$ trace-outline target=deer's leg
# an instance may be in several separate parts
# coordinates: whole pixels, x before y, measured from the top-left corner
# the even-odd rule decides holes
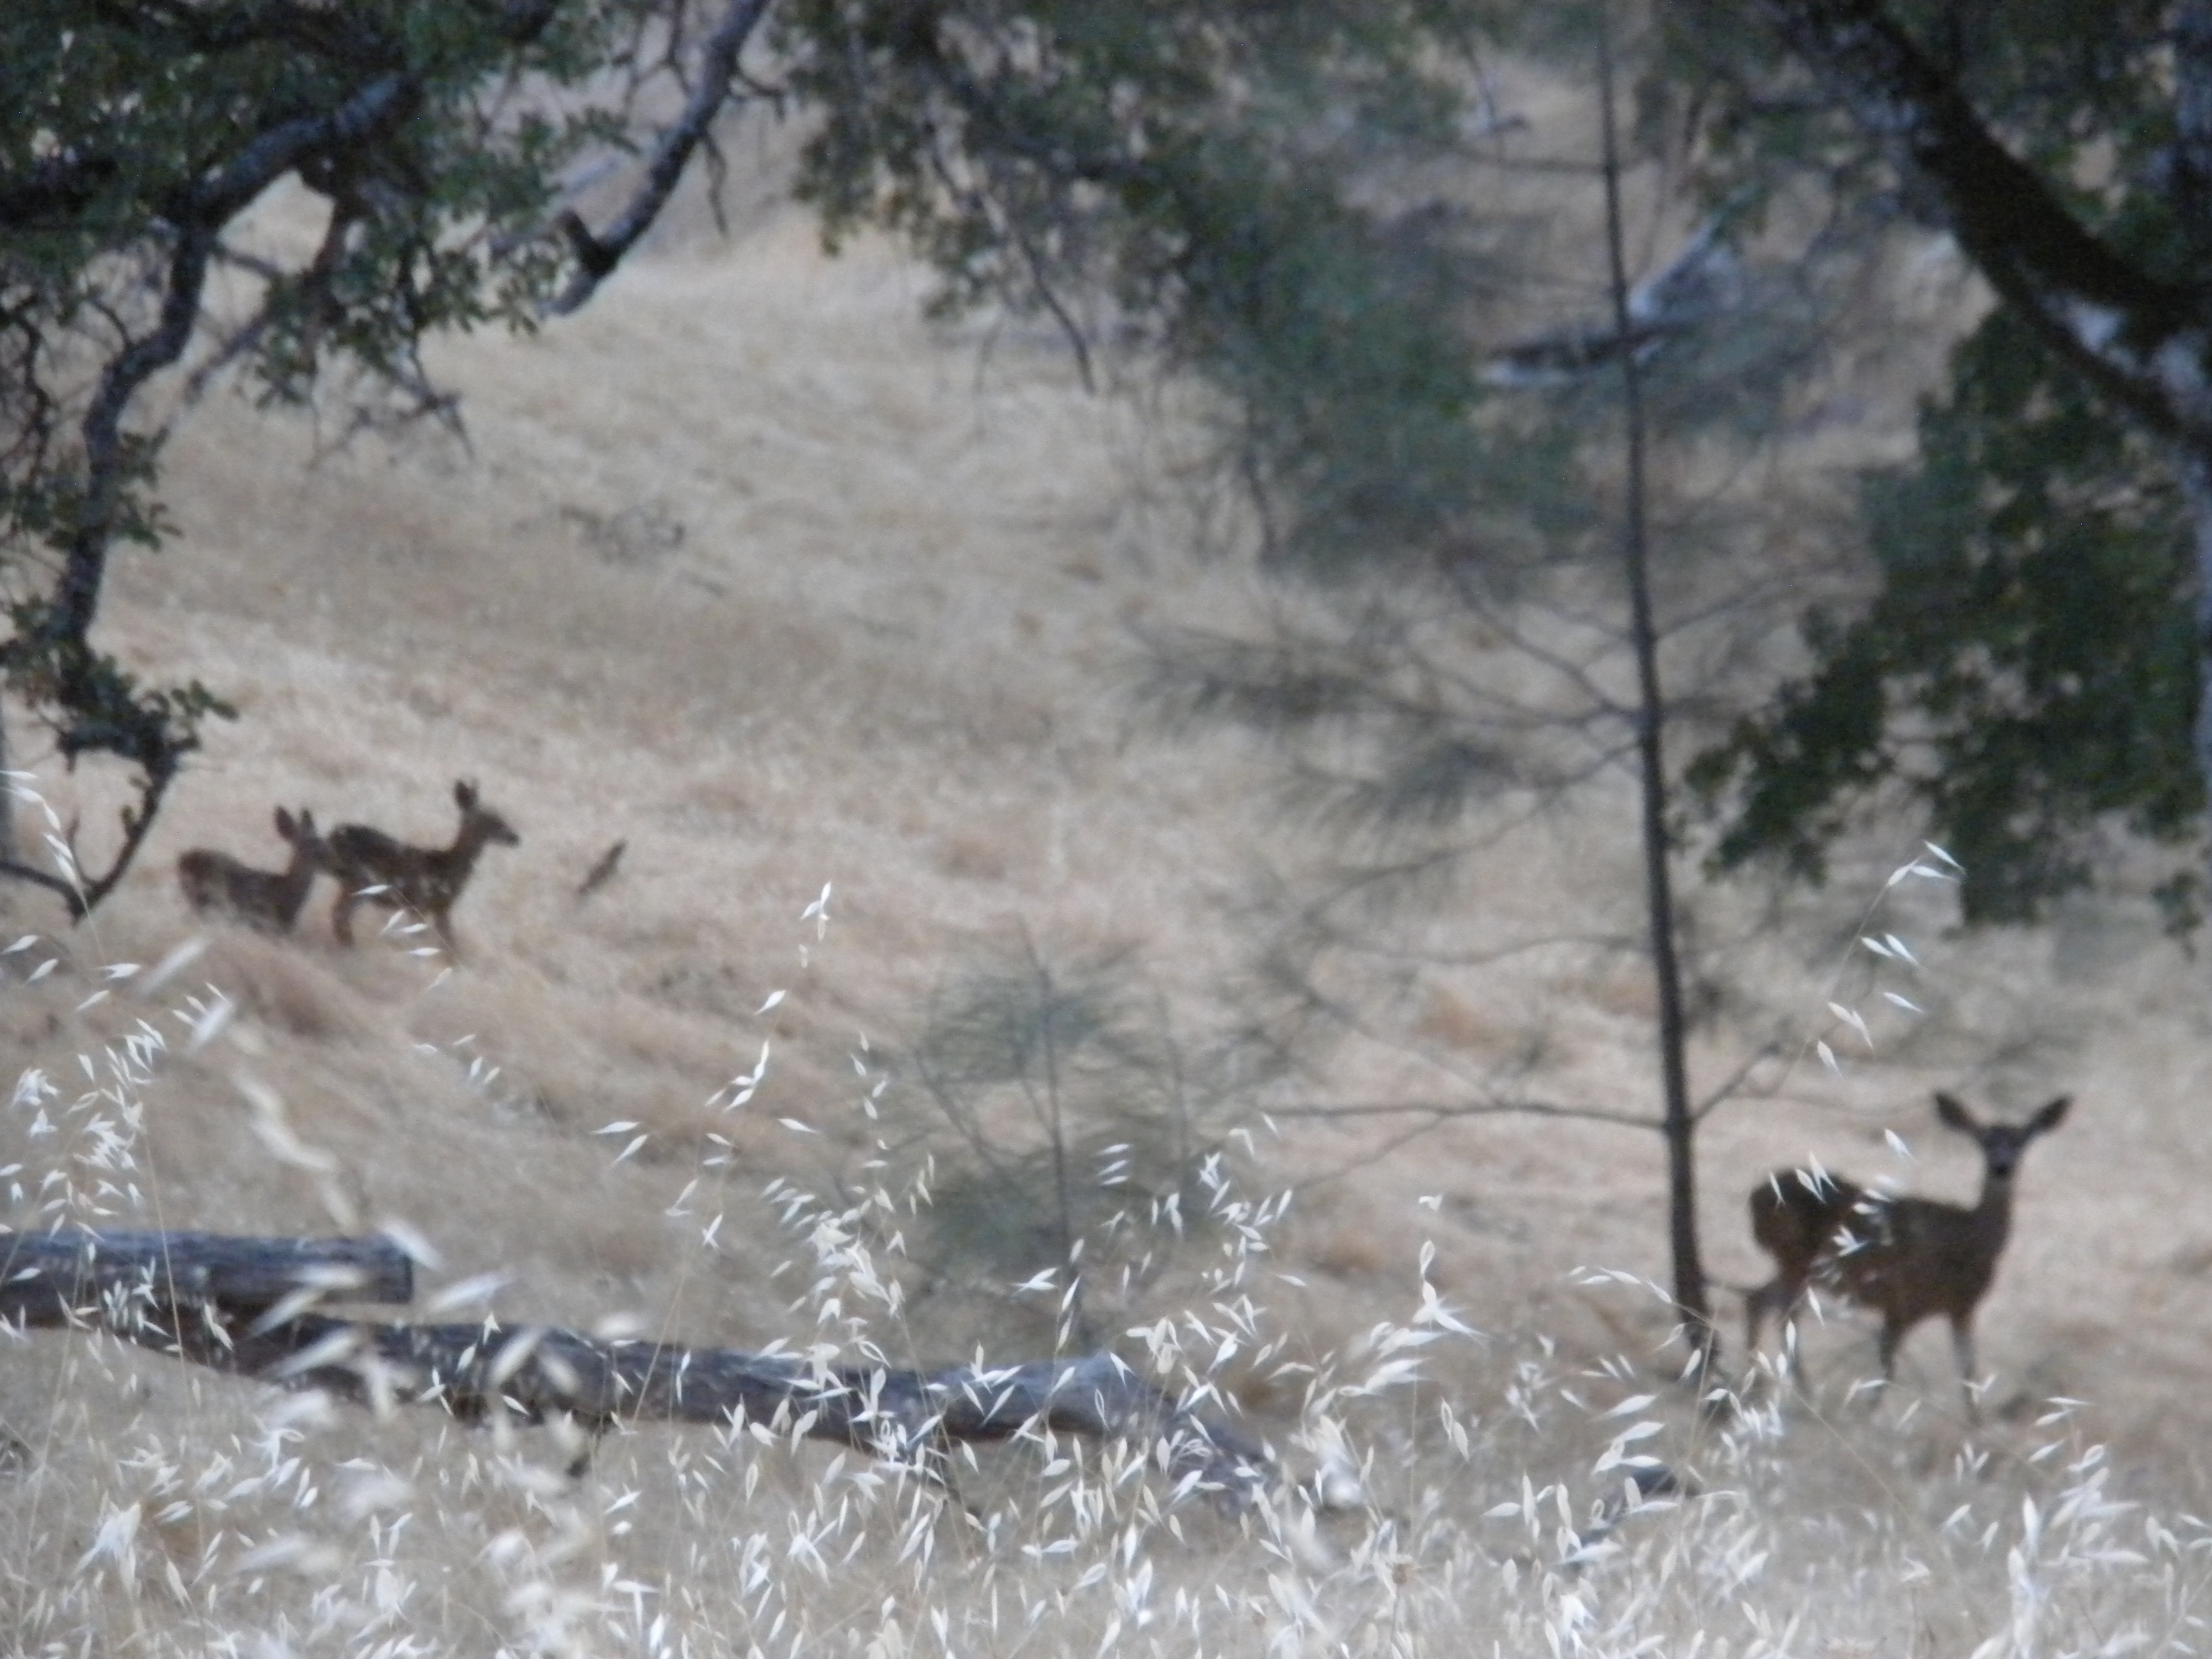
[[[1800,1302],[1797,1286],[1779,1277],[1753,1291],[1746,1299],[1747,1330],[1745,1347],[1747,1366],[1755,1365],[1760,1336],[1770,1314],[1776,1319],[1783,1346],[1775,1363],[1778,1375],[1796,1373],[1791,1340],[1794,1319]]]
[[[360,896],[350,888],[343,884],[331,915],[332,932],[338,944],[350,947],[354,943],[351,921],[353,912],[361,902]]]
[[[1800,1316],[1804,1306],[1805,1298],[1802,1286],[1794,1288],[1792,1295],[1782,1309],[1778,1326],[1781,1346],[1779,1364],[1789,1380],[1802,1393],[1809,1393],[1810,1387],[1802,1351]]]
[[[1886,1318],[1880,1340],[1880,1361],[1885,1382],[1893,1382],[1896,1356],[1908,1328],[1901,1322]]]
[[[1745,1352],[1747,1361],[1755,1358],[1764,1322],[1766,1317],[1771,1299],[1780,1286],[1778,1279],[1754,1290],[1746,1297],[1746,1325]]]
[[[1952,1321],[1953,1341],[1958,1364],[1966,1417],[1969,1424],[1978,1424],[1978,1371],[1969,1316],[1954,1316]]]
[[[1765,1316],[1766,1300],[1774,1285],[1771,1284],[1754,1289],[1746,1298],[1745,1376],[1745,1389],[1747,1393],[1757,1373],[1759,1340]]]

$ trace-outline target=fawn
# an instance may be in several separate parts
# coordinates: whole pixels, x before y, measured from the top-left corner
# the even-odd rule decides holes
[[[1747,1352],[1755,1352],[1763,1323],[1771,1312],[1787,1326],[1809,1285],[1817,1285],[1883,1316],[1880,1354],[1885,1380],[1893,1378],[1896,1353],[1905,1335],[1918,1322],[1938,1313],[1949,1319],[1969,1422],[1978,1419],[1972,1320],[1990,1287],[2009,1231],[2015,1171],[2029,1142],[2062,1123],[2071,1103],[2066,1097],[2051,1101],[2022,1124],[1982,1123],[1957,1099],[1940,1091],[1934,1096],[1942,1123],[1978,1142],[1984,1159],[1984,1179],[1978,1202],[1971,1208],[1931,1200],[1879,1194],[1826,1174],[1801,1170],[1777,1172],[1748,1195],[1753,1236],[1778,1263],[1777,1275],[1747,1299]]]
[[[303,810],[297,818],[279,806],[273,816],[277,835],[293,848],[292,863],[283,872],[272,872],[249,866],[223,853],[203,848],[188,851],[179,859],[178,876],[185,897],[194,911],[205,915],[225,914],[259,931],[277,934],[289,933],[326,855],[325,845],[316,831],[312,813]]]
[[[459,957],[449,913],[466,885],[480,854],[487,845],[518,846],[520,837],[499,814],[481,805],[474,785],[457,781],[453,793],[462,817],[454,841],[448,848],[425,848],[404,843],[375,829],[358,824],[340,825],[326,837],[326,866],[338,880],[342,889],[332,915],[332,930],[340,945],[352,945],[351,916],[356,907],[365,900],[394,911],[410,911],[429,922],[448,954]]]

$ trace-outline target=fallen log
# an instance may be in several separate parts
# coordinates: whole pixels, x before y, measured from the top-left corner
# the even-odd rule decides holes
[[[0,1239],[0,1310],[23,1325],[96,1327],[155,1352],[293,1390],[316,1390],[380,1411],[401,1405],[437,1406],[467,1421],[572,1422],[595,1437],[623,1424],[750,1422],[941,1474],[951,1445],[1006,1441],[1030,1427],[1144,1446],[1183,1487],[1207,1492],[1225,1507],[1243,1507],[1270,1478],[1267,1453],[1247,1435],[1182,1404],[1109,1352],[994,1367],[962,1365],[929,1372],[871,1365],[818,1365],[789,1356],[628,1340],[600,1340],[559,1327],[496,1323],[417,1324],[364,1321],[305,1310],[320,1298],[405,1301],[412,1291],[406,1256],[388,1240],[229,1239],[210,1234],[13,1235]]]
[[[313,1314],[256,1325],[206,1307],[163,1329],[143,1319],[118,1333],[143,1346],[223,1370],[381,1409],[401,1404],[436,1405],[466,1420],[572,1421],[595,1437],[623,1423],[758,1424],[938,1473],[951,1444],[1004,1441],[1032,1426],[1095,1438],[1125,1440],[1152,1449],[1171,1475],[1231,1507],[1242,1507],[1267,1480],[1267,1454],[1243,1433],[1188,1409],[1110,1353],[992,1367],[958,1366],[931,1372],[872,1366],[817,1367],[789,1357],[633,1340],[602,1341],[560,1328],[532,1325],[380,1323]]]
[[[74,1229],[0,1234],[0,1317],[21,1325],[48,1328],[69,1324],[88,1303],[136,1302],[150,1305],[217,1304],[237,1313],[257,1316],[295,1297],[302,1307],[317,1301],[404,1304],[413,1297],[412,1262],[398,1244],[387,1238],[239,1237],[210,1233]]]

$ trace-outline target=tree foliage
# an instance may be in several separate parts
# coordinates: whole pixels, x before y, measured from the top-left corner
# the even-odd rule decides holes
[[[903,1059],[918,1090],[892,1109],[900,1150],[928,1167],[927,1241],[917,1255],[939,1277],[933,1291],[958,1291],[979,1283],[994,1310],[1026,1288],[1037,1308],[1052,1308],[1061,1346],[1097,1342],[1096,1304],[1103,1300],[1118,1317],[1133,1312],[1134,1296],[1187,1236],[1212,1228],[1226,1194],[1231,1107],[1258,1081],[1249,1054],[1205,1051],[1180,1039],[1163,996],[1147,989],[1127,952],[1046,954],[1025,937],[1012,947],[979,949],[960,962],[932,995]],[[1057,1293],[1052,1301],[1036,1295],[1041,1281]]]
[[[1073,0],[796,0],[778,15],[793,88],[825,118],[805,152],[799,193],[820,207],[833,238],[866,222],[908,237],[941,273],[945,308],[994,301],[1052,315],[1088,358],[1097,342],[1141,345],[1221,392],[1230,451],[1270,509],[1273,554],[1321,571],[1434,544],[1509,483],[1470,417],[1483,397],[1464,327],[1480,270],[1495,252],[1434,191],[1407,195],[1402,181],[1449,151],[1471,95],[1468,64],[1486,9],[1444,0],[1336,0],[1288,7],[1182,0],[1133,7]]]
[[[372,0],[337,9],[279,0],[22,1],[0,15],[0,548],[11,632],[0,648],[6,683],[49,726],[64,759],[109,753],[136,769],[140,795],[124,817],[122,848],[105,873],[7,869],[59,890],[80,915],[118,881],[205,717],[229,712],[207,687],[151,688],[91,642],[109,559],[118,544],[157,544],[166,528],[155,489],[162,426],[139,407],[147,387],[205,342],[211,278],[228,269],[259,285],[258,307],[208,349],[243,369],[264,400],[302,403],[337,368],[357,392],[405,413],[443,409],[418,362],[426,337],[495,321],[529,327],[572,264],[598,246],[577,223],[567,246],[544,234],[565,167],[590,149],[627,143],[626,111],[656,76],[688,79],[687,15],[679,0]],[[237,243],[245,216],[289,180],[313,198],[313,240],[297,258]]]
[[[1998,8],[1863,0],[1753,0],[1746,19],[1727,3],[1698,6],[1679,18],[1678,40],[1702,87],[1718,179],[1765,179],[1770,192],[1806,179],[1951,234],[2001,306],[1954,356],[1948,394],[1923,412],[1917,462],[1869,478],[1865,496],[1875,587],[1863,612],[1814,611],[1805,621],[1811,672],[1700,766],[1700,780],[1725,811],[1723,863],[1772,853],[1801,873],[1818,874],[1824,848],[1869,799],[1914,799],[1967,866],[1966,911],[1977,920],[2028,920],[2051,897],[2092,878],[2111,829],[2176,843],[2200,836],[2212,766],[2212,710],[2201,693],[2212,644],[2212,6],[2132,0],[2089,17],[2063,4]],[[1785,53],[1716,51],[1714,27],[1753,21]],[[2189,873],[2162,890],[2185,921],[2201,883]]]
[[[2108,823],[2168,842],[2192,833],[2204,801],[2191,747],[2197,693],[2197,641],[2186,602],[2191,575],[2188,526],[2159,455],[2028,336],[2011,313],[1996,312],[1958,350],[1948,396],[1923,409],[1916,460],[1865,479],[1863,523],[1880,578],[1871,605],[1849,618],[1819,608],[1804,624],[1814,668],[1699,762],[1696,780],[1711,799],[1729,797],[1733,814],[1717,849],[1723,866],[1776,854],[1802,874],[1819,875],[1825,847],[1873,802],[1916,801],[1932,831],[1966,866],[1961,897],[1970,920],[2029,920],[2046,898],[2089,880]]]
[[[490,323],[525,328],[585,301],[654,220],[726,106],[748,86],[735,65],[767,0],[373,0],[335,9],[283,0],[27,0],[0,18],[0,545],[12,623],[0,668],[70,759],[107,753],[134,768],[140,788],[109,869],[87,880],[9,865],[86,911],[121,877],[205,718],[228,710],[207,687],[151,688],[92,642],[109,556],[118,545],[159,544],[161,420],[146,413],[147,388],[183,366],[234,368],[275,404],[343,395],[354,418],[450,414],[419,362],[426,337]],[[1224,446],[1268,507],[1273,551],[1311,570],[1438,543],[1514,480],[1471,419],[1483,391],[1462,340],[1470,279],[1490,253],[1434,193],[1399,187],[1456,131],[1470,94],[1466,58],[1488,12],[1458,0],[1285,7],[924,0],[791,0],[775,14],[785,93],[815,112],[800,185],[835,237],[870,222],[908,235],[944,275],[945,307],[1008,301],[1054,315],[1086,358],[1127,343],[1200,374],[1216,389]],[[628,150],[642,160],[629,206],[595,231],[575,209],[576,181]],[[313,232],[303,248],[239,234],[248,213],[288,182],[307,192]],[[210,278],[234,272],[258,294],[251,316],[210,326]]]

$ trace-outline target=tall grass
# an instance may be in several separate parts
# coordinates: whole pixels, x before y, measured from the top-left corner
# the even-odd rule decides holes
[[[2212,1529],[2194,1514],[2128,1493],[2067,1401],[1972,1436],[1934,1413],[1844,1396],[1761,1395],[1728,1419],[1700,1417],[1657,1351],[1592,1357],[1534,1329],[1477,1334],[1435,1283],[1432,1246],[1382,1274],[1367,1330],[1333,1350],[1311,1350],[1290,1310],[1298,1276],[1279,1251],[1287,1197],[1242,1188],[1216,1164],[1206,1181],[1206,1257],[1112,1344],[1152,1376],[1269,1439],[1278,1478],[1249,1505],[1217,1504],[1179,1485],[1155,1449],[1027,1431],[1003,1448],[960,1448],[945,1475],[811,1445],[791,1421],[619,1431],[572,1477],[576,1443],[549,1430],[461,1425],[424,1407],[376,1415],[200,1372],[90,1333],[10,1335],[0,1492],[0,1602],[10,1650],[27,1653],[828,1655],[1900,1655],[2190,1654],[2212,1648]],[[848,1109],[814,1101],[787,1133],[809,1146],[847,1135],[860,1156],[762,1182],[708,1139],[695,1167],[662,1170],[704,1273],[760,1273],[785,1289],[786,1348],[829,1364],[947,1361],[911,1314],[904,1239],[927,1212],[927,1184],[879,1139],[879,1075]],[[167,986],[71,1067],[26,1071],[4,1121],[7,1213],[14,1225],[162,1223],[162,1187],[146,1146],[169,1070],[221,1036],[237,1005],[217,988]],[[771,1211],[787,1249],[767,1267],[721,1255],[716,1214]],[[765,1054],[709,1104],[720,1115],[793,1111]],[[37,935],[8,957],[10,995],[29,994],[68,954]],[[1582,1288],[1640,1318],[1655,1291],[1627,1274],[1591,1272]],[[261,1146],[341,1191],[326,1152],[267,1127]],[[497,1289],[476,1262],[447,1301],[496,1309]],[[490,1059],[465,1051],[452,1062],[495,1093]],[[141,977],[119,965],[76,975],[98,990]],[[281,1127],[281,1102],[252,1109]]]

